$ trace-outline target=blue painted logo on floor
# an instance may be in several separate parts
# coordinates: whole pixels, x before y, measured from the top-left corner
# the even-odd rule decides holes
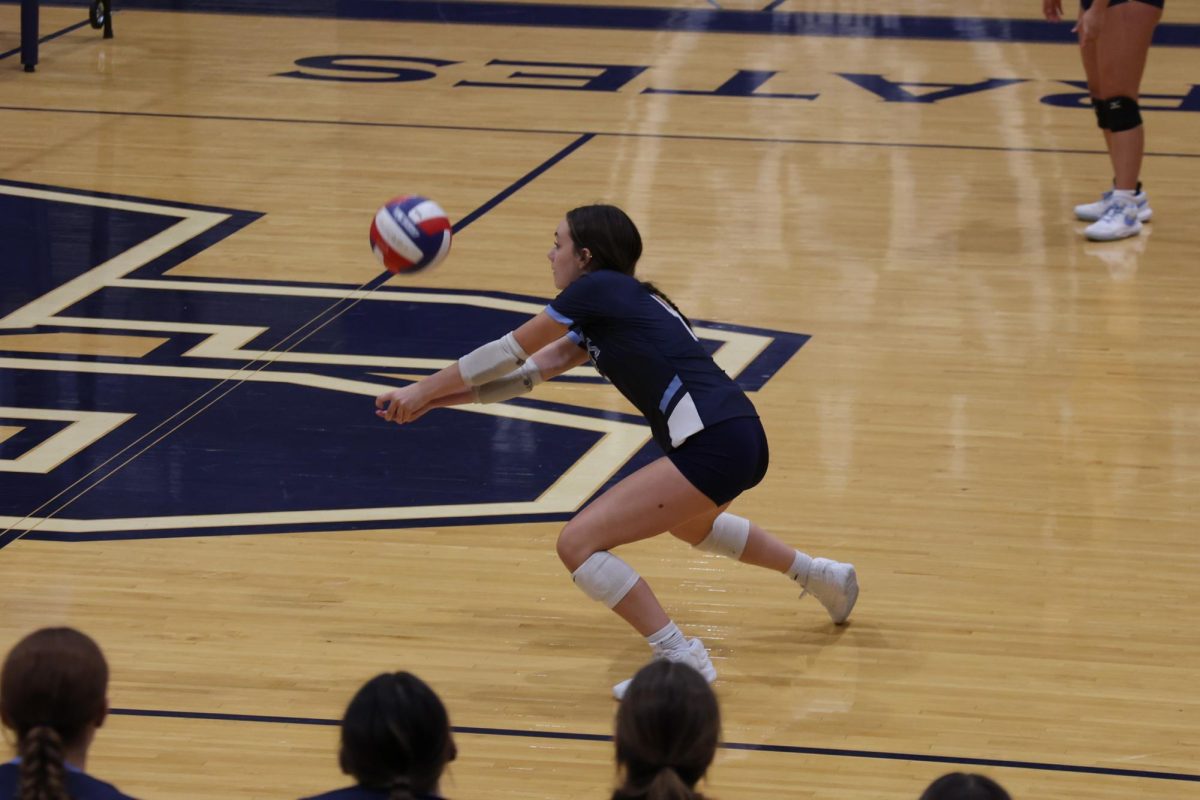
[[[369,293],[345,285],[171,277],[168,270],[257,220],[262,214],[0,181],[0,240],[19,243],[0,255],[0,514],[1,544],[23,534],[33,538],[75,540],[372,528],[566,518],[598,491],[656,455],[641,417],[534,399],[437,411],[402,429],[383,423],[372,414],[374,395],[441,367],[481,343],[501,335],[544,307],[545,299],[501,293],[413,289],[384,284]],[[749,391],[757,390],[807,341],[804,335],[700,321],[695,331],[720,364]],[[596,372],[581,368],[557,380],[599,384]]]

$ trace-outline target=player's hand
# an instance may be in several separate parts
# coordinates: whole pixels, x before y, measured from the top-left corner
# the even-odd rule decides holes
[[[387,421],[402,424],[414,421],[429,410],[427,402],[416,383],[402,388],[390,390],[379,395],[375,398],[376,412],[377,416]]]
[[[1094,42],[1099,36],[1105,23],[1105,12],[1095,5],[1081,14],[1072,32],[1078,33],[1082,44]]]
[[[1062,21],[1062,0],[1043,0],[1043,13],[1046,19],[1052,21]]]

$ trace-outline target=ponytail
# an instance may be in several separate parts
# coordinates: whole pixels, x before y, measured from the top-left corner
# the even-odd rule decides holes
[[[648,281],[640,281],[641,285],[652,295],[658,298],[667,304],[685,323],[689,329],[693,327],[689,319],[667,295],[652,283]]]
[[[415,797],[410,779],[406,775],[395,777],[389,789],[388,800],[415,800]]]
[[[642,780],[637,780],[631,775],[627,777],[625,784],[614,791],[611,800],[704,800],[703,796],[688,785],[675,768],[668,766],[660,767],[652,776],[640,776]]]
[[[19,774],[17,796],[22,800],[71,800],[66,788],[66,772],[64,751],[62,739],[54,729],[45,725],[39,725],[30,729],[20,741],[19,752],[21,760]]]
[[[703,800],[703,796],[696,792],[684,782],[679,773],[673,767],[666,767],[659,770],[647,788],[646,796],[647,800]]]

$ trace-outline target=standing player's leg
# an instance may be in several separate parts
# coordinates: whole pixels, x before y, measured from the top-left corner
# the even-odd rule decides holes
[[[671,529],[673,535],[699,549],[729,557],[742,563],[768,568],[786,575],[802,587],[804,593],[810,593],[819,600],[835,623],[842,624],[851,613],[858,596],[857,576],[853,565],[824,558],[814,558],[790,546],[749,520],[727,512],[728,503],[713,512],[703,514]]]
[[[1079,36],[1080,52],[1090,98],[1097,120],[1097,124],[1104,136],[1106,149],[1112,162],[1112,139],[1105,111],[1104,96],[1101,85],[1097,39],[1085,40],[1081,32]],[[1111,187],[1102,194],[1101,200],[1076,206],[1074,210],[1078,219],[1090,222],[1098,220],[1107,209],[1111,196]],[[1080,16],[1084,10],[1082,4],[1080,8]],[[1115,176],[1115,163],[1112,170]]]
[[[1154,29],[1162,15],[1162,9],[1145,2],[1133,1],[1110,8],[1106,23],[1097,40],[1097,65],[1100,89],[1110,132],[1110,155],[1114,170],[1114,187],[1109,209],[1084,233],[1093,240],[1111,240],[1136,235],[1141,229],[1141,222],[1149,219],[1152,214],[1139,180],[1145,145],[1144,131],[1139,105],[1140,86]]]
[[[1110,122],[1111,152],[1117,190],[1136,190],[1144,151],[1144,129],[1137,104],[1154,30],[1162,15],[1162,9],[1147,3],[1134,1],[1110,9],[1111,18],[1099,37],[1098,65],[1102,90],[1110,106],[1109,117],[1113,118],[1113,98],[1132,100],[1132,105],[1114,124]]]

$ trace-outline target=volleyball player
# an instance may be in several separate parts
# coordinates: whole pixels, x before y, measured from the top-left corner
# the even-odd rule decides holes
[[[648,640],[654,658],[688,663],[711,682],[717,675],[702,641],[685,637],[642,578],[611,549],[668,531],[697,548],[783,573],[820,601],[836,624],[845,622],[857,600],[858,588],[854,566],[796,551],[749,520],[727,512],[735,497],[762,481],[768,466],[767,439],[753,404],[703,349],[685,317],[659,290],[633,277],[643,246],[636,225],[615,206],[593,205],[574,209],[558,224],[549,258],[558,296],[540,313],[507,335],[476,349],[448,367],[409,386],[385,392],[376,398],[377,415],[393,423],[409,423],[433,408],[469,402],[499,402],[518,395],[588,360],[645,416],[664,455],[616,484],[580,511],[564,527],[557,540],[557,553],[582,592],[613,610]],[[619,700],[628,685],[628,679],[613,687]]]
[[[1091,222],[1084,232],[1088,239],[1099,241],[1117,240],[1137,235],[1153,213],[1139,178],[1145,146],[1144,129],[1138,101],[1141,83],[1154,30],[1162,15],[1164,0],[1083,0],[1076,26],[1089,91],[1099,126],[1103,132],[1114,175],[1111,189],[1103,193],[1100,200],[1076,206],[1074,210],[1079,219]],[[1062,0],[1043,0],[1043,12],[1048,20],[1062,19]]]

